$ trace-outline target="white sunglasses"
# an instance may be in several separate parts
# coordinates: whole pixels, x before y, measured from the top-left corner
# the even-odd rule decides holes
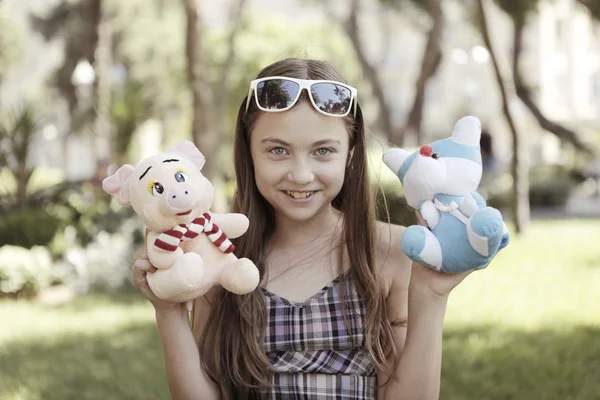
[[[344,117],[348,115],[352,104],[354,109],[353,114],[356,118],[357,102],[357,89],[344,83],[328,80],[308,80],[277,76],[271,76],[251,81],[246,104],[246,113],[248,110],[252,93],[254,91],[254,98],[259,110],[267,112],[281,112],[291,109],[299,98],[302,90],[306,89],[313,107],[319,112],[325,115],[337,117]]]

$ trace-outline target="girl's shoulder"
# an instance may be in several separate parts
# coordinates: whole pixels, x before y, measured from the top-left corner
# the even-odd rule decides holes
[[[387,297],[394,285],[396,290],[401,289],[408,289],[412,267],[412,262],[404,253],[400,247],[400,239],[406,227],[381,221],[376,222],[375,247],[375,263],[378,273],[378,279]]]

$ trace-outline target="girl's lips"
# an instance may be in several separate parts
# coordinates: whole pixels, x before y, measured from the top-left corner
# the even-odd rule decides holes
[[[189,215],[192,211],[191,209],[189,210],[188,211],[176,214],[176,215],[181,216]]]

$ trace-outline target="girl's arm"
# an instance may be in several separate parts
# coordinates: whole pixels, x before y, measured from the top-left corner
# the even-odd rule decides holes
[[[218,389],[206,374],[201,365],[199,351],[193,336],[188,313],[184,305],[178,309],[164,312],[156,311],[156,318],[163,345],[167,379],[171,395],[174,400],[212,399],[216,400],[220,398]],[[201,302],[196,300],[196,304]]]
[[[408,302],[408,316],[407,327],[395,328],[395,338],[396,346],[400,347],[398,363],[394,366],[394,371],[388,382],[382,389],[383,399],[409,399],[413,400],[438,399],[440,387],[440,378],[442,354],[442,331],[447,299],[431,292],[429,288],[411,280],[406,297],[406,290],[402,293]],[[395,293],[390,293],[390,300],[399,298]]]
[[[391,376],[387,376],[381,370],[379,382],[383,385],[380,390],[379,397],[385,400],[390,399],[432,400],[439,399],[442,355],[442,332],[448,297],[451,290],[471,272],[459,274],[445,274],[434,271],[423,265],[414,264],[398,247],[404,227],[391,226],[391,248],[384,264],[383,271],[390,271],[386,274],[390,282],[387,300],[387,315],[394,328],[394,340],[398,354],[396,363],[390,358],[388,365],[393,372]],[[417,214],[421,226],[426,223],[423,219]]]
[[[178,304],[164,301],[157,298],[150,289],[146,277],[147,272],[156,270],[150,263],[144,250],[134,256],[134,281],[136,285],[144,295],[154,306],[156,319],[162,341],[168,385],[173,400],[204,399],[219,399],[220,395],[217,388],[202,369],[200,361],[199,350],[192,332],[187,304],[183,303]],[[195,315],[200,316],[200,320],[205,320],[204,315],[210,314],[210,305],[203,297],[195,301]]]

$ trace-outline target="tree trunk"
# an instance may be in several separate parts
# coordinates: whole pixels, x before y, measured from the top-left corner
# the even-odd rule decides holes
[[[514,87],[511,91],[511,79],[508,68],[502,65],[499,54],[493,46],[487,21],[486,0],[477,0],[477,4],[479,15],[480,30],[491,57],[497,82],[501,93],[504,114],[511,133],[513,145],[513,155],[511,165],[511,171],[513,179],[512,208],[513,218],[517,233],[522,233],[529,221],[530,215],[528,189],[529,189],[527,168],[523,163],[523,146],[520,139],[515,122],[512,116],[510,108],[510,100],[514,94]]]
[[[217,147],[217,139],[210,116],[214,114],[212,93],[206,79],[203,53],[202,36],[203,27],[196,0],[183,0],[186,14],[186,54],[188,81],[192,92],[193,104],[193,114],[192,133],[193,141],[204,154],[208,155],[203,172],[209,179],[213,178],[217,170],[214,163]]]
[[[418,143],[424,143],[424,140],[421,129],[426,86],[430,78],[434,76],[440,66],[442,58],[441,45],[441,39],[443,28],[443,11],[441,5],[441,0],[428,0],[427,5],[428,13],[432,20],[432,25],[428,33],[426,45],[421,63],[420,74],[415,85],[415,94],[413,102],[406,124],[401,130],[397,131],[394,139],[394,143],[401,146],[405,137],[414,131]]]
[[[215,186],[217,195],[222,195],[222,188],[218,188],[221,177],[219,166],[219,142],[214,120],[215,112],[211,88],[206,79],[202,40],[203,29],[197,2],[196,0],[182,0],[186,15],[186,51],[188,82],[192,92],[193,106],[192,139],[194,143],[206,157],[206,162],[202,172]],[[216,199],[213,207],[222,207],[221,201]]]
[[[595,151],[591,148],[589,144],[583,143],[577,133],[555,122],[549,120],[542,112],[535,102],[530,90],[520,73],[519,67],[520,63],[520,58],[522,51],[522,38],[524,26],[524,22],[518,21],[513,18],[514,26],[513,66],[512,67],[516,91],[516,94],[527,107],[536,119],[541,127],[547,131],[552,133],[560,139],[573,145],[578,150],[591,156],[595,156]]]
[[[348,19],[344,25],[344,28],[352,44],[364,75],[371,84],[374,95],[377,100],[379,107],[379,121],[384,134],[390,143],[393,139],[393,124],[391,118],[391,112],[386,100],[385,94],[383,88],[378,72],[374,66],[368,61],[360,40],[361,35],[358,23],[358,0],[352,0],[350,12]],[[401,143],[393,143],[397,145],[401,145]]]
[[[33,171],[29,170],[27,165],[27,161],[23,160],[22,162],[19,162],[16,173],[17,188],[16,192],[16,196],[17,204],[20,209],[25,209],[27,204],[27,188]]]
[[[230,21],[229,23],[232,27],[227,40],[227,54],[220,68],[221,72],[216,92],[220,94],[217,99],[216,117],[215,119],[221,127],[226,125],[222,123],[228,101],[228,97],[227,94],[229,93],[227,85],[231,68],[235,62],[236,52],[235,42],[239,33],[243,28],[242,19],[242,15],[248,0],[237,0],[237,2],[232,5],[230,12]],[[222,128],[219,128],[219,132],[218,139],[220,144],[220,139],[224,133]]]
[[[94,54],[94,68],[96,76],[95,85],[95,119],[94,123],[95,143],[97,170],[96,183],[100,183],[105,177],[106,173],[106,168],[110,161],[111,154],[110,119],[109,112],[111,97],[111,92],[110,71],[112,63],[112,32],[111,23],[107,15],[105,8],[104,0],[93,0],[91,7],[93,8],[94,13],[98,13],[98,17],[93,19],[98,22],[97,31],[97,42]]]
[[[242,18],[243,12],[246,6],[247,0],[238,0],[231,5],[229,25],[232,27],[227,40],[227,54],[220,67],[220,74],[216,88],[216,93],[220,93],[216,98],[214,118],[216,122],[216,129],[215,146],[220,149],[222,145],[222,139],[227,133],[225,130],[227,125],[223,120],[225,116],[230,91],[227,85],[231,69],[235,61],[236,55],[236,50],[235,43],[239,32],[243,29]],[[229,202],[226,195],[224,175],[220,173],[213,178],[212,182],[215,187],[215,200],[213,209],[217,212],[229,212]],[[220,159],[218,156],[214,163],[220,166]]]

